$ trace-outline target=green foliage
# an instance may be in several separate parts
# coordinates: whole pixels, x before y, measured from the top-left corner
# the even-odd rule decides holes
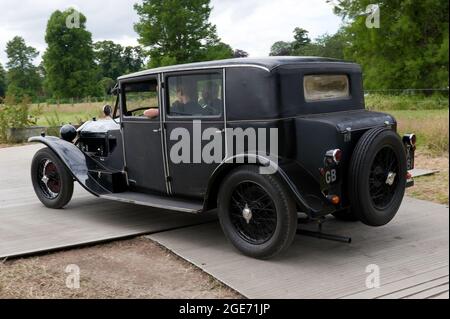
[[[221,42],[213,45],[211,45],[205,48],[204,60],[210,61],[211,60],[217,60],[230,58],[234,56],[234,52],[232,48],[227,44]]]
[[[106,77],[101,80],[100,80],[98,84],[104,95],[106,95],[110,94],[111,89],[113,88],[116,82],[116,81],[111,78]]]
[[[31,101],[29,97],[25,96],[18,102],[15,97],[11,95],[7,95],[4,101],[4,104],[0,104],[0,141],[6,141],[8,128],[23,128],[35,124],[35,122],[29,117],[30,111],[30,105]]]
[[[383,0],[377,1],[380,9],[380,28],[366,28],[366,8],[373,1],[367,0],[341,0],[334,11],[343,18],[345,25],[343,29],[348,45],[345,50],[345,57],[363,65],[365,79],[365,87],[369,89],[438,88],[448,87],[448,78],[449,4],[448,0],[427,0],[417,1],[409,0],[401,1]]]
[[[449,106],[449,102],[448,97],[436,94],[431,96],[426,97],[421,95],[395,95],[373,94],[368,94],[365,98],[366,108],[370,110],[379,110],[383,111],[402,110],[448,110]]]
[[[3,67],[1,63],[0,64],[0,99],[5,96],[6,92],[6,72]]]
[[[33,65],[33,61],[38,55],[38,51],[34,48],[30,46],[27,46],[23,38],[17,36],[7,43],[6,50],[8,59],[7,66],[8,70],[7,75],[7,80],[8,86],[7,90],[9,94],[20,98],[26,96],[35,97],[41,92],[41,80],[38,73],[38,69]]]
[[[287,56],[292,55],[292,42],[278,41],[271,46],[270,55],[271,56]]]
[[[218,59],[232,56],[228,46],[221,44],[216,32],[216,27],[209,22],[209,18],[211,11],[210,0],[143,0],[142,4],[136,4],[135,8],[140,18],[139,22],[135,24],[135,29],[139,36],[139,42],[144,46],[149,48],[148,52],[150,57],[150,67],[184,63],[200,61],[208,59]]]
[[[296,28],[294,31],[294,41],[290,42],[280,41],[276,42],[272,45],[270,55],[273,56],[312,56],[327,57],[339,59],[344,59],[344,51],[345,39],[340,31],[334,35],[325,34],[312,41],[308,36],[308,31],[301,28]]]
[[[57,111],[55,111],[50,115],[48,116],[44,116],[47,126],[46,134],[50,136],[59,136],[60,133],[58,132],[60,131],[59,126],[63,125],[62,124],[62,123],[59,116]]]
[[[99,94],[96,78],[94,56],[91,33],[86,30],[86,17],[72,8],[62,12],[58,10],[53,13],[48,21],[45,39],[48,46],[43,58],[46,74],[46,87],[51,95],[56,98],[80,97]],[[72,16],[79,14],[79,27],[69,28],[66,23]]]
[[[292,42],[292,49],[294,50],[298,50],[310,44],[311,43],[311,39],[309,37],[309,32],[306,30],[298,27],[294,29],[294,42]]]
[[[95,58],[99,71],[100,77],[107,78],[116,79],[121,75],[138,71],[142,69],[144,61],[144,55],[142,49],[139,47],[134,47],[130,46],[124,47],[111,41],[99,41],[94,44],[94,50]]]

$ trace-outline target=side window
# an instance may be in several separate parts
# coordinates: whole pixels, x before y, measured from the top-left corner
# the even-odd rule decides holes
[[[147,80],[142,82],[128,83],[124,85],[124,116],[132,117],[136,117],[159,118],[159,109],[158,88],[158,84],[156,79],[152,80]]]
[[[168,103],[167,112],[169,116],[176,117],[193,116],[216,117],[221,116],[223,108],[223,82],[221,73],[216,72],[214,73],[209,73],[190,75],[169,76],[167,79],[168,89]]]

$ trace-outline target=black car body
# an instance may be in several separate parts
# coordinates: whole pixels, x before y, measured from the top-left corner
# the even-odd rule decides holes
[[[414,166],[415,138],[413,134],[400,138],[396,133],[397,123],[394,117],[384,113],[372,112],[365,109],[361,67],[356,64],[332,59],[303,57],[278,57],[262,59],[237,59],[172,66],[144,71],[120,77],[115,90],[117,101],[111,118],[87,122],[74,133],[70,127],[64,127],[63,138],[40,136],[29,140],[44,143],[59,163],[49,171],[58,175],[60,185],[49,191],[46,171],[49,162],[41,159],[32,169],[37,194],[47,206],[60,208],[66,204],[67,198],[60,199],[42,195],[60,195],[62,187],[61,175],[68,174],[92,194],[104,198],[188,212],[199,213],[219,207],[219,215],[232,210],[231,206],[221,207],[221,189],[242,169],[247,171],[249,183],[243,192],[249,194],[269,194],[274,211],[282,209],[275,192],[262,185],[278,184],[289,211],[302,212],[314,221],[330,213],[341,219],[357,219],[374,226],[380,226],[391,220],[397,211],[406,187],[413,184],[406,172]],[[260,231],[263,218],[256,222],[257,211],[263,209],[254,197],[256,207],[251,209],[250,200],[244,200],[237,209],[242,210],[243,220],[220,219],[227,236],[242,252],[252,256],[266,258],[278,253],[291,241],[293,213],[288,217],[277,214],[271,231],[257,240],[250,234]],[[248,141],[243,147],[230,149],[230,131],[238,129],[244,131],[249,128],[255,131],[258,139],[272,129],[277,129],[277,154],[263,153],[253,150]],[[217,91],[215,106],[191,114],[186,104],[184,109],[177,106],[178,101],[172,102],[182,91],[197,90],[190,102],[200,105],[201,96],[208,86]],[[218,162],[208,163],[194,159],[209,142],[195,132],[195,125],[200,121],[200,135],[208,129],[222,140],[223,151]],[[191,162],[173,162],[171,152],[177,142],[173,137],[174,130],[190,133]],[[273,168],[274,175],[258,182],[248,171],[260,166]],[[160,114],[152,119],[141,113],[150,106],[138,104],[154,103]],[[290,233],[281,245],[279,229]],[[395,169],[382,165],[390,159]],[[379,142],[380,148],[369,149]],[[367,183],[367,192],[360,191]],[[381,202],[376,191],[383,194]]]

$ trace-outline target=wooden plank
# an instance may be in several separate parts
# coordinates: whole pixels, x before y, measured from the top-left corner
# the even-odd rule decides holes
[[[352,236],[353,240],[351,245],[306,237],[297,236],[289,250],[283,255],[268,261],[257,260],[243,256],[232,247],[225,239],[218,224],[198,226],[147,236],[194,264],[247,297],[252,298],[374,298],[406,289],[448,276],[449,271],[448,238],[449,234],[448,207],[417,200],[406,197],[397,217],[387,226],[376,228],[367,227],[359,223],[346,223],[330,218],[324,226],[324,230],[332,233]],[[365,267],[372,264],[378,265],[380,269],[381,290],[367,294],[366,281],[368,274]]]
[[[407,297],[406,299],[427,299],[432,298],[436,296],[438,296],[444,293],[448,293],[449,291],[449,285],[448,283],[423,291],[418,293]]]
[[[97,198],[89,194],[76,184],[73,200],[65,209],[59,210],[48,209],[41,204],[34,193],[31,183],[29,171],[32,157],[36,151],[42,147],[41,145],[31,145],[29,146],[0,149],[0,216],[0,258],[17,256],[99,242],[193,225],[215,220],[214,214],[199,216],[183,213],[175,213],[170,211],[116,202]]]

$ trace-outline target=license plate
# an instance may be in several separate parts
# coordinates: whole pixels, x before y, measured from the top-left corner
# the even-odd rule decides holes
[[[337,169],[332,168],[330,169],[325,169],[324,174],[324,176],[326,184],[331,184],[335,183],[338,179]]]

